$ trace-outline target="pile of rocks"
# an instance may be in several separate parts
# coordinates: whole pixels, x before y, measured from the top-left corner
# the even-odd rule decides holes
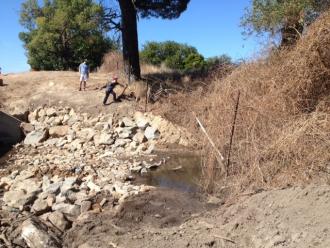
[[[11,159],[15,167],[18,166],[23,169],[12,171],[10,175],[1,177],[0,182],[0,186],[4,191],[1,210],[11,213],[18,213],[23,216],[34,216],[34,222],[29,218],[28,222],[23,223],[23,227],[33,230],[29,232],[22,228],[22,238],[28,243],[32,236],[38,236],[37,243],[43,238],[47,240],[51,238],[43,233],[40,229],[40,224],[35,224],[37,219],[47,225],[45,226],[54,227],[62,233],[56,237],[61,237],[61,234],[67,229],[71,227],[78,218],[83,218],[88,214],[102,211],[105,208],[114,208],[118,207],[129,197],[140,193],[150,189],[151,187],[131,184],[132,176],[130,173],[130,168],[137,168],[142,162],[133,162],[107,157],[87,159],[85,161],[77,158],[79,154],[72,153],[71,155],[64,153],[64,157],[56,156],[56,154],[60,154],[61,150],[57,149],[43,148],[41,152],[36,148],[31,148],[29,156],[22,153],[28,151],[23,147],[17,147],[15,153]],[[29,247],[38,247],[34,244]]]
[[[140,185],[133,185],[134,173],[145,173],[167,162],[164,158],[158,159],[145,157],[152,152],[158,143],[172,142],[182,144],[189,140],[189,136],[180,128],[170,124],[162,118],[138,112],[132,117],[125,117],[117,120],[113,115],[100,115],[96,117],[91,117],[87,114],[79,114],[70,108],[39,108],[28,115],[29,123],[22,123],[22,129],[26,136],[22,144],[16,145],[7,163],[11,173],[0,178],[0,187],[3,191],[3,198],[0,193],[1,210],[10,213],[18,213],[23,216],[30,216],[21,226],[20,242],[24,242],[30,247],[39,247],[37,243],[50,244],[58,244],[58,240],[64,232],[72,226],[76,220],[92,212],[98,212],[107,207],[114,209],[119,206],[130,196],[149,190],[151,187]],[[54,245],[48,247],[59,247]]]
[[[156,139],[158,143],[167,143],[178,144],[186,146],[191,145],[192,137],[188,132],[181,128],[176,126],[159,116],[154,116],[151,114],[144,114],[140,112],[136,112],[133,118],[126,117],[116,121],[113,115],[100,115],[97,117],[91,117],[87,114],[77,114],[73,109],[69,108],[56,109],[54,108],[39,108],[29,114],[28,118],[29,122],[22,125],[23,130],[26,136],[23,144],[36,146],[45,145],[55,146],[73,150],[88,149],[92,147],[106,146],[106,149],[118,154],[123,153],[128,153],[129,155],[143,153],[150,153],[154,148]]]

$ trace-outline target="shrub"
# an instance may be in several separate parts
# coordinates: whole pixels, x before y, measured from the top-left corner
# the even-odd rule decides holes
[[[218,68],[222,66],[229,65],[233,65],[232,59],[228,55],[222,54],[224,55],[212,57],[207,59],[206,62],[208,68],[210,69],[214,69]]]
[[[203,69],[206,65],[204,58],[201,54],[198,53],[197,49],[193,47],[186,44],[183,44],[172,41],[167,41],[165,42],[147,42],[140,53],[142,61],[146,63],[159,66],[163,64],[169,68],[178,70],[183,71],[198,70]]]

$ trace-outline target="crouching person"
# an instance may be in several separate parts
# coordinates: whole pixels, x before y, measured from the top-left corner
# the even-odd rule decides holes
[[[118,100],[115,92],[114,91],[115,87],[119,86],[118,85],[122,87],[125,87],[125,85],[119,83],[118,81],[118,77],[114,76],[111,81],[107,82],[106,85],[103,86],[102,89],[105,88],[105,96],[103,100],[103,105],[106,105],[106,103],[110,94],[112,94],[113,98],[113,101],[116,102]]]

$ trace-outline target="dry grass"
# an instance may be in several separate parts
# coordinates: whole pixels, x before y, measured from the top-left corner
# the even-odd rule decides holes
[[[170,98],[167,103],[162,105],[161,111],[165,116],[182,125],[188,127],[200,137],[206,153],[204,173],[204,180],[205,188],[209,191],[225,187],[231,187],[231,192],[238,192],[249,187],[270,187],[309,182],[313,179],[316,183],[329,181],[330,164],[330,12],[313,25],[308,32],[292,51],[283,51],[273,52],[268,58],[242,65],[223,79],[214,78],[212,83],[209,87],[197,90],[189,94],[178,94]],[[228,151],[230,132],[233,120],[235,101],[238,90],[242,93],[238,112],[238,116],[232,151],[232,161],[228,169],[229,175],[225,175],[224,171],[220,171],[211,149],[196,125],[192,111],[201,119],[220,151],[226,155]]]
[[[112,73],[117,72],[117,74],[118,74],[123,71],[123,60],[121,52],[113,51],[104,55],[101,67],[99,68],[99,72],[104,73]]]

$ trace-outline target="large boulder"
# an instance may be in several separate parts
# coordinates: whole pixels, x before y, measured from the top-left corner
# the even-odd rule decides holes
[[[158,139],[160,135],[160,133],[157,128],[152,127],[148,126],[150,127],[147,127],[144,133],[145,137],[149,140],[151,140]]]
[[[22,209],[27,205],[33,203],[33,202],[36,198],[36,194],[34,193],[28,193],[22,189],[17,189],[19,190],[12,190],[4,193],[3,200],[6,205],[13,208]]]
[[[67,125],[63,126],[58,126],[50,127],[49,132],[49,136],[54,138],[63,137],[67,135],[69,130],[69,126],[65,126]]]
[[[115,142],[111,134],[103,133],[99,134],[101,135],[97,135],[94,137],[94,141],[95,145],[111,145]]]
[[[41,181],[38,181],[33,178],[30,177],[30,175],[34,175],[32,172],[30,173],[22,174],[16,177],[15,180],[11,186],[10,190],[23,190],[27,193],[33,193],[37,192],[37,193],[41,191],[41,187],[42,183]]]
[[[62,247],[59,240],[56,236],[49,233],[48,228],[37,219],[36,218],[34,219],[29,219],[25,220],[22,224],[22,230],[21,235],[28,247],[33,248],[58,248]]]
[[[65,195],[65,193],[73,188],[75,183],[77,182],[77,177],[67,177],[69,178],[65,178],[61,187],[61,191],[62,195]]]
[[[57,194],[59,193],[61,188],[63,184],[63,183],[61,180],[60,182],[56,182],[49,185],[50,186],[45,186],[43,190],[45,190],[43,191],[49,194]]]
[[[41,143],[46,140],[49,136],[48,129],[44,128],[46,129],[41,129],[33,131],[27,134],[26,138],[25,136],[24,144],[27,145],[36,145]]]
[[[120,124],[121,127],[135,127],[136,125],[134,121],[130,118],[126,117],[124,117],[119,124]]]
[[[3,200],[6,204],[7,206],[20,209],[25,208],[23,207],[27,205],[33,203],[37,196],[37,194],[41,192],[41,182],[36,181],[32,178],[28,177],[33,174],[27,173],[26,176],[23,172],[22,174],[16,177],[11,186],[9,191],[4,194]]]
[[[81,212],[80,207],[81,206],[77,205],[66,203],[57,203],[53,205],[52,208],[53,211],[58,211],[62,213],[67,217],[75,218],[79,216]]]
[[[136,132],[136,128],[134,127],[119,127],[114,130],[118,133],[118,137],[122,139],[131,138],[132,138],[134,133]]]
[[[51,213],[48,215],[48,220],[57,228],[61,231],[63,232],[64,231],[70,227],[70,224],[66,219],[63,213],[59,212],[60,211],[56,211]]]
[[[149,122],[148,118],[143,115],[144,114],[140,112],[136,112],[134,116],[134,117],[137,127],[143,130],[144,130],[149,126]]]
[[[139,132],[135,134],[133,138],[133,142],[134,141],[138,144],[140,144],[146,141],[147,141],[147,139],[144,134],[143,132]]]
[[[77,137],[78,137],[84,141],[87,142],[92,141],[94,137],[96,134],[95,130],[91,128],[85,128],[81,129],[78,133],[77,131]]]
[[[53,117],[57,115],[57,113],[56,109],[52,108],[48,108],[47,110],[46,108],[46,115],[50,117]]]
[[[45,213],[49,210],[49,206],[48,205],[47,200],[39,198],[34,202],[34,203],[32,207],[32,212],[36,213],[38,215]]]

